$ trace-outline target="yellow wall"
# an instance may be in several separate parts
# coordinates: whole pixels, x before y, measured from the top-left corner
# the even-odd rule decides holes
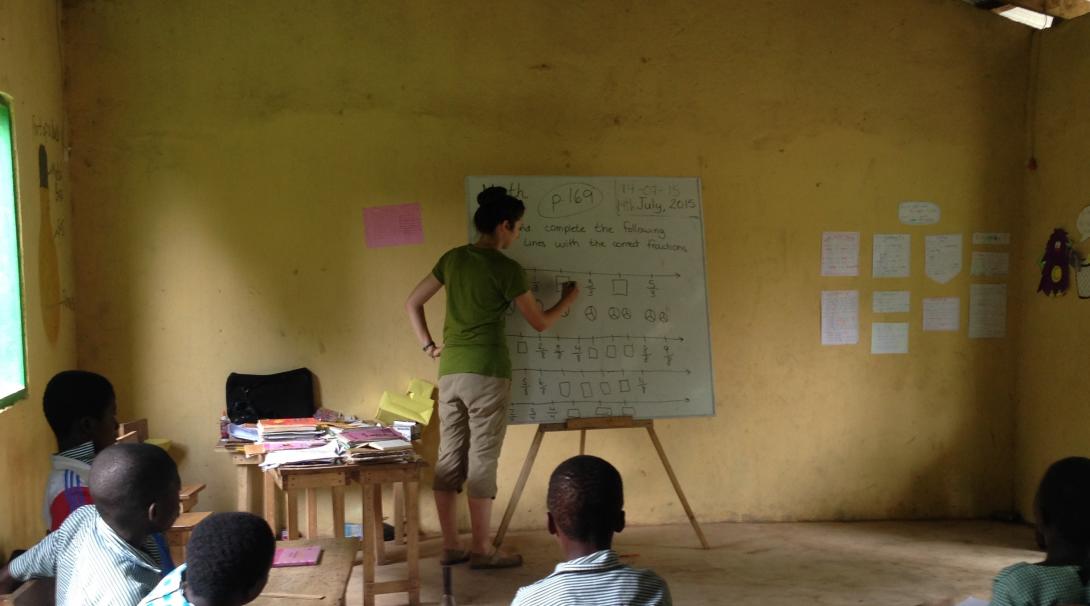
[[[71,2],[65,28],[75,191],[81,363],[106,371],[118,387],[122,415],[151,417],[153,431],[181,443],[183,478],[209,482],[208,504],[219,509],[233,505],[233,475],[212,450],[227,372],[311,367],[321,379],[326,406],[367,415],[383,389],[404,387],[409,377],[435,374],[411,334],[400,303],[443,250],[464,241],[463,177],[475,174],[698,175],[703,181],[709,297],[718,404],[717,417],[659,423],[660,436],[702,520],[770,520],[972,516],[1010,509],[1014,370],[1010,339],[990,343],[919,332],[921,296],[961,295],[967,325],[968,271],[945,288],[923,280],[922,234],[1013,230],[1020,199],[1028,30],[951,0],[896,3],[836,0],[817,6],[751,2],[716,8],[706,2],[416,3],[198,1],[185,3]],[[906,230],[895,221],[898,201],[930,199],[943,205],[943,224],[914,231],[914,279],[889,284],[913,289],[911,356],[869,355],[869,294],[876,281],[819,278],[818,255],[822,230],[861,230],[868,264],[871,233]],[[617,463],[628,483],[628,511],[635,524],[685,519],[646,438],[618,432],[590,436],[590,450]],[[426,244],[370,251],[361,244],[363,206],[421,202]],[[820,290],[844,287],[863,289],[862,343],[853,348],[821,348],[818,336]],[[545,474],[578,447],[572,436],[550,436],[514,524],[540,525]],[[500,468],[502,508],[530,440],[531,426],[510,430]],[[436,329],[443,319],[440,300],[428,312]]]
[[[1077,242],[1079,235],[1075,222],[1081,209],[1090,204],[1090,175],[1085,144],[1090,137],[1090,110],[1085,103],[1090,91],[1090,20],[1078,19],[1046,31],[1040,36],[1034,119],[1031,127],[1039,167],[1027,180],[1026,237],[1023,243],[1020,271],[1024,275],[1026,304],[1022,316],[1017,321],[1023,334],[1018,366],[1016,433],[1017,468],[1015,482],[1018,509],[1027,517],[1032,517],[1032,499],[1044,470],[1054,461],[1070,455],[1090,456],[1090,446],[1083,429],[1090,420],[1090,412],[1084,395],[1090,387],[1090,377],[1085,371],[1087,338],[1090,334],[1090,301],[1079,300],[1074,288],[1064,297],[1050,298],[1034,293],[1039,279],[1038,264],[1053,228],[1064,227]],[[1085,255],[1090,252],[1090,242],[1075,245]]]
[[[57,3],[46,0],[18,0],[0,3],[0,91],[12,97],[18,171],[20,226],[22,245],[25,321],[28,358],[28,397],[0,414],[0,558],[16,547],[28,547],[43,536],[46,529],[41,517],[42,493],[49,466],[49,454],[56,450],[56,442],[41,413],[41,394],[48,379],[57,371],[76,365],[74,318],[70,305],[73,292],[70,197],[63,149],[67,145],[62,98],[62,49],[59,41],[60,13]],[[42,232],[44,214],[39,193],[38,146],[44,143],[51,163],[58,170],[51,178],[49,226],[43,241]],[[51,339],[46,330],[47,318],[57,330]],[[55,247],[52,253],[46,251],[45,245]]]

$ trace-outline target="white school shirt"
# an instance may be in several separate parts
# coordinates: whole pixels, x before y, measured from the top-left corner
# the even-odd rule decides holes
[[[636,606],[672,606],[671,598],[666,582],[653,571],[633,568],[620,563],[618,556],[613,550],[608,549],[558,564],[552,574],[533,584],[519,589],[511,606],[615,606],[619,605]]]
[[[77,508],[59,528],[29,550],[9,563],[9,572],[14,578],[23,581],[33,578],[56,577],[56,590],[55,597],[57,606],[134,606],[157,585],[163,575],[161,562],[169,562],[169,555],[164,555],[160,545],[149,535],[142,550],[138,550],[119,537],[100,516],[93,504]]]

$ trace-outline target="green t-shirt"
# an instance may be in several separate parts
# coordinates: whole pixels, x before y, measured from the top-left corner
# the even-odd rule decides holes
[[[519,263],[495,249],[467,245],[450,250],[441,257],[432,273],[447,289],[446,317],[443,334],[444,348],[440,357],[439,374],[472,373],[502,378],[511,378],[511,365],[505,337],[505,320],[510,301],[529,290],[526,277]]]
[[[1022,562],[1003,569],[997,576],[993,585],[992,606],[1055,606],[1059,604],[1090,604],[1090,590],[1081,582],[1078,566],[1047,566]]]

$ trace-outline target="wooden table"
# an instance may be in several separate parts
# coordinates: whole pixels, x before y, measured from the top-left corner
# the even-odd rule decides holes
[[[271,569],[268,582],[260,596],[250,604],[257,606],[344,606],[345,594],[360,543],[351,539],[334,539],[318,539],[278,542],[277,547],[299,547],[315,545],[321,546],[323,550],[319,564],[315,566],[288,567]]]
[[[271,527],[276,528],[276,493],[279,488],[286,496],[286,520],[289,539],[299,535],[299,516],[297,500],[298,491],[305,491],[307,503],[306,533],[310,541],[317,537],[316,492],[320,488],[329,487],[333,495],[334,533],[343,537],[344,525],[344,489],[348,482],[353,481],[360,483],[362,500],[363,602],[365,606],[373,606],[375,594],[406,592],[411,605],[419,605],[419,490],[420,472],[427,464],[422,461],[407,463],[365,464],[346,464],[329,466],[283,467],[264,472],[265,516]],[[400,486],[404,502],[407,578],[379,583],[375,581],[375,566],[386,563],[384,540],[376,539],[383,536],[382,517],[382,487],[385,483]]]

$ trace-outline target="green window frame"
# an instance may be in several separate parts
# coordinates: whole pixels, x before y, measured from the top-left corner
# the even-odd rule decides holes
[[[0,410],[27,396],[26,353],[18,213],[18,194],[12,114],[10,98],[0,93]]]

